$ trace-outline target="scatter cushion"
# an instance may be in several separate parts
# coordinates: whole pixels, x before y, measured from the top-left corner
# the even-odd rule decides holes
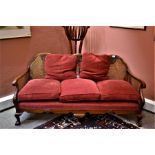
[[[103,80],[105,81],[101,81],[97,82],[97,86],[101,94],[101,100],[115,100],[132,101],[136,101],[140,99],[140,95],[138,93],[132,85],[126,81],[122,80]]]
[[[78,78],[79,79],[75,79],[65,80],[61,82],[61,90],[60,101],[64,102],[77,101],[83,101],[90,100],[88,101],[98,100],[100,98],[100,94],[95,82],[91,80],[86,79],[82,79]]]
[[[82,59],[80,71],[80,77],[82,78],[91,79],[95,81],[99,81],[103,80],[108,79],[107,72],[108,74],[110,63],[110,56],[108,55],[96,55],[92,53],[84,53]]]
[[[60,94],[60,82],[56,80],[44,79],[32,79],[34,80],[30,80],[20,91],[18,95],[19,100],[21,101],[38,100],[45,100],[58,99]]]
[[[67,79],[71,79],[76,78],[76,65],[77,59],[76,55],[66,54],[48,54],[45,59],[45,78],[48,79],[55,79],[61,81]]]

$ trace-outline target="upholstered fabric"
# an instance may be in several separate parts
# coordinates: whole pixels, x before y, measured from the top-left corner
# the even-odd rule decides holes
[[[99,81],[103,80],[108,79],[107,74],[109,70],[110,62],[110,56],[106,55],[96,55],[92,53],[84,53],[82,59],[80,71],[80,77],[82,78],[91,79],[95,81]]]
[[[20,91],[18,95],[18,99],[21,101],[25,101],[38,100],[45,100],[58,99],[60,94],[60,82],[56,80],[44,79],[32,79],[34,80],[30,80]]]
[[[106,80],[98,82],[97,83],[98,89],[100,90],[101,96],[101,100],[121,100],[125,101],[127,100],[132,101],[136,101],[140,99],[140,95],[138,93],[127,81],[121,80]]]
[[[64,102],[75,101],[80,101],[87,100],[91,101],[94,100],[98,100],[100,96],[100,94],[95,82],[91,80],[86,79],[82,79],[78,78],[80,79],[75,79],[65,80],[61,82],[61,90],[60,101]]]
[[[123,111],[121,112],[128,110],[135,111],[139,111],[139,107],[140,107],[138,103],[134,102],[114,102],[104,102],[106,101],[101,102],[97,101],[99,102],[94,101],[90,102],[83,102],[81,101],[79,102],[65,103],[57,101],[47,101],[49,102],[41,101],[43,102],[40,101],[36,102],[21,102],[19,105],[20,109],[27,110],[45,111],[51,111],[49,110],[56,112],[63,113],[67,112],[67,114],[70,110],[70,112],[83,111],[95,113],[96,110],[96,113],[99,113],[99,111],[103,111],[101,112],[108,111]]]
[[[76,55],[66,54],[48,54],[45,59],[45,71],[46,75],[45,76],[46,79],[55,79],[61,81],[67,79],[71,79],[76,78],[76,67],[77,59]]]

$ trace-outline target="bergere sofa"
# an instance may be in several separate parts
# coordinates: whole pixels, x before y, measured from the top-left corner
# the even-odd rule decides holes
[[[17,120],[15,125],[21,125],[20,116],[24,111],[32,113],[40,113],[49,112],[57,114],[73,113],[74,114],[83,114],[87,113],[94,114],[113,113],[118,114],[134,114],[137,119],[136,123],[141,127],[141,121],[142,117],[141,112],[145,102],[143,94],[142,89],[146,87],[145,83],[131,74],[126,64],[123,59],[116,55],[97,55],[90,53],[85,52],[84,54],[63,54],[41,53],[36,56],[29,65],[25,73],[19,76],[13,81],[12,85],[16,86],[17,90],[14,96],[13,100],[16,110],[15,116]]]

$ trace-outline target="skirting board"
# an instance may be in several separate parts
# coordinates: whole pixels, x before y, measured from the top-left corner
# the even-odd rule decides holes
[[[144,109],[151,112],[155,113],[155,101],[145,98],[145,104],[143,108]]]
[[[154,113],[155,113],[155,101],[145,98],[145,104],[143,109],[150,111]],[[13,98],[13,94],[10,95],[5,97],[0,98],[0,102],[3,102],[9,100]]]
[[[13,98],[13,94],[0,98],[0,103],[11,99]]]
[[[0,113],[1,113],[10,109],[14,108],[14,106],[12,102],[10,102],[12,100],[13,96],[14,95],[10,95],[8,96],[7,96],[0,98]],[[9,102],[7,102],[8,100]]]

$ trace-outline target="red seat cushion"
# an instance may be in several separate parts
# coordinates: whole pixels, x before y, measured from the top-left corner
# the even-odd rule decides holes
[[[75,101],[79,101],[90,100],[88,101],[98,100],[100,96],[100,94],[95,82],[91,80],[85,79],[72,79],[68,80],[65,80],[61,82],[61,90],[60,101],[64,102]]]
[[[48,54],[45,59],[45,78],[48,79],[55,79],[61,81],[67,79],[77,78],[76,77],[76,67],[77,57],[75,55],[67,54]]]
[[[96,55],[92,53],[84,53],[82,59],[80,73],[80,77],[82,78],[91,79],[95,81],[99,81],[103,80],[108,79],[107,74],[109,70],[110,62],[110,56],[106,55]]]
[[[136,101],[140,99],[140,95],[138,93],[131,84],[126,81],[122,80],[105,80],[103,81],[97,82],[97,85],[99,90],[101,94],[101,100],[121,100],[125,101],[127,100],[132,101]]]
[[[20,101],[24,101],[39,100],[58,99],[60,94],[60,82],[56,80],[44,79],[32,79],[34,80],[30,80],[20,91],[18,95],[18,97]]]

